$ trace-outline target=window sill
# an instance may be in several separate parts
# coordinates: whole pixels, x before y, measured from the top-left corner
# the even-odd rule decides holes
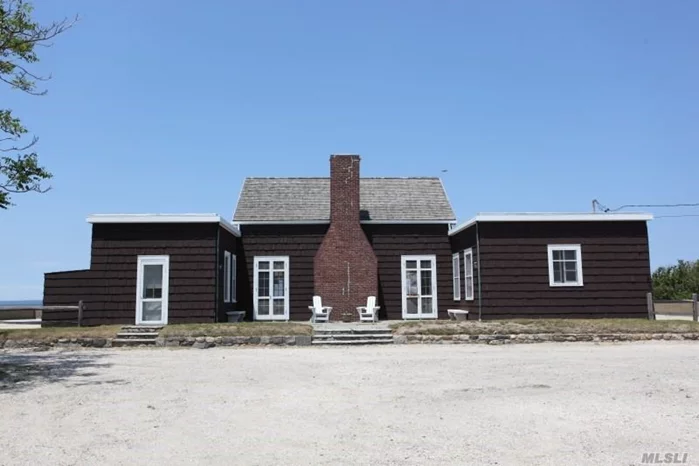
[[[555,288],[578,287],[584,287],[583,283],[550,283],[549,286]]]

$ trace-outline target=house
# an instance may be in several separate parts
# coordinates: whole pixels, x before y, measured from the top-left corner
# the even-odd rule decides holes
[[[377,296],[381,319],[445,319],[449,309],[468,310],[469,319],[560,317],[645,317],[646,294],[651,288],[647,223],[652,217],[647,214],[580,213],[576,214],[481,214],[458,226],[440,178],[360,178],[360,157],[355,155],[333,155],[330,159],[330,178],[249,178],[244,181],[232,222],[214,214],[100,214],[87,217],[93,229],[90,269],[45,274],[44,305],[85,304],[84,324],[154,324],[226,321],[228,311],[243,311],[246,320],[264,321],[309,320],[312,296],[321,295],[324,305],[332,306],[331,320],[357,316],[356,307],[365,304],[368,296]],[[76,319],[71,313],[49,312],[43,317],[47,323],[57,325]]]

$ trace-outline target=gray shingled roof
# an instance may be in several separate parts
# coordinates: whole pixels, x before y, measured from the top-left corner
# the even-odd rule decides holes
[[[311,221],[328,221],[330,216],[329,178],[247,178],[244,182],[233,220],[235,222]],[[454,221],[455,217],[440,178],[360,178],[360,207],[362,220],[389,221]]]

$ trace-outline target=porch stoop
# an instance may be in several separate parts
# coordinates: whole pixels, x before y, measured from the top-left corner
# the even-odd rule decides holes
[[[112,346],[116,347],[135,346],[155,346],[158,335],[163,326],[123,326],[121,330],[112,342]]]
[[[392,331],[384,325],[360,324],[351,324],[332,323],[328,324],[320,324],[314,325],[314,330],[312,340],[312,345],[357,345],[380,344],[393,344],[393,338]]]

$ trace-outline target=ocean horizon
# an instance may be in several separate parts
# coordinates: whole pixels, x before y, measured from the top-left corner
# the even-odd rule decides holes
[[[39,299],[34,300],[0,300],[0,306],[40,306],[43,304],[43,300]]]

